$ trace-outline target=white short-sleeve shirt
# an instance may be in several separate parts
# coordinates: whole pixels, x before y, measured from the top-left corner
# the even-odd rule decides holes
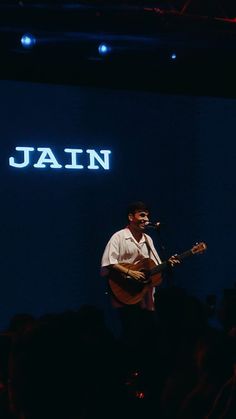
[[[101,270],[102,275],[106,275],[107,271],[105,268],[111,265],[119,263],[135,263],[144,258],[150,258],[157,264],[161,263],[160,258],[155,249],[152,238],[148,234],[143,235],[139,242],[136,241],[129,228],[127,227],[117,232],[111,237],[106,246],[103,254],[101,263],[102,271]],[[150,250],[147,245],[146,239],[148,243],[150,248]]]

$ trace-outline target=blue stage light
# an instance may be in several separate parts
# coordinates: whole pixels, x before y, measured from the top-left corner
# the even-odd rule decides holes
[[[177,56],[176,53],[172,53],[171,55],[171,59],[174,60],[178,57]]]
[[[107,55],[111,50],[111,48],[106,44],[103,43],[98,46],[98,51],[100,55]]]
[[[36,41],[36,37],[35,39],[34,35],[30,34],[24,34],[21,38],[21,43],[24,48],[31,48],[35,45]]]

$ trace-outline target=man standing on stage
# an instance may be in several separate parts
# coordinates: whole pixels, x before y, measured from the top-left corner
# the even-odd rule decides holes
[[[127,209],[128,225],[122,229],[113,234],[106,246],[102,257],[101,268],[101,276],[108,276],[113,271],[118,271],[122,276],[135,280],[144,280],[145,276],[143,272],[138,270],[130,269],[122,265],[124,263],[135,264],[145,258],[152,259],[156,265],[160,264],[161,260],[154,246],[152,238],[144,232],[149,221],[149,211],[148,207],[145,203],[138,201],[130,204]],[[147,326],[154,317],[155,307],[154,295],[155,289],[153,286],[149,286],[142,298],[137,304],[127,305],[118,300],[115,295],[111,294],[111,299],[113,307],[117,308],[120,316],[124,337],[130,339],[131,336],[135,338],[140,334],[142,329],[144,330],[148,328]],[[172,256],[169,260],[170,266],[178,262]]]

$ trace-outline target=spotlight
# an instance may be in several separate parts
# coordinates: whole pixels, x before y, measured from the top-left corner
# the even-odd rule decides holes
[[[178,57],[177,56],[176,53],[172,53],[171,55],[171,59],[174,60]]]
[[[32,48],[36,43],[36,37],[35,39],[34,35],[27,33],[29,34],[24,34],[21,38],[21,45],[25,48]]]
[[[109,46],[106,44],[103,43],[98,46],[98,51],[100,55],[104,55],[103,56],[108,54],[111,50],[110,46]]]

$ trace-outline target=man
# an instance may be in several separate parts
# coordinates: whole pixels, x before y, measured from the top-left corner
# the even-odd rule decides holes
[[[101,276],[109,276],[118,272],[123,281],[125,287],[125,280],[129,281],[141,281],[145,280],[145,276],[144,272],[135,269],[133,265],[147,258],[151,259],[155,265],[159,265],[161,260],[154,246],[152,238],[144,232],[149,221],[149,210],[147,206],[144,202],[138,201],[130,204],[127,209],[128,225],[114,234],[107,243],[102,257],[101,268]],[[149,329],[150,319],[153,323],[155,308],[154,293],[155,287],[151,285],[146,287],[146,290],[137,303],[133,304],[124,304],[119,297],[111,293],[111,299],[113,307],[117,308],[119,313],[123,330],[124,339],[138,339]],[[169,260],[170,266],[178,262],[173,256]],[[122,264],[133,264],[126,266]]]

